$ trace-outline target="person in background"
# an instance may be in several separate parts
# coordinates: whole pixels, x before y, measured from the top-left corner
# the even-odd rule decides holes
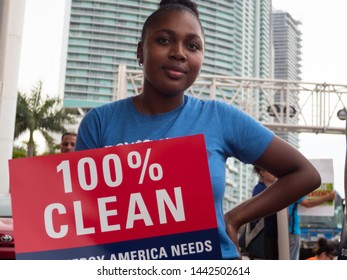
[[[296,149],[278,137],[263,125],[235,107],[224,102],[216,100],[204,100],[193,97],[184,93],[194,84],[201,70],[205,51],[205,37],[196,3],[189,0],[161,0],[158,9],[151,14],[144,23],[140,40],[137,46],[137,61],[143,69],[143,79],[142,92],[135,96],[122,99],[89,110],[80,123],[75,150],[85,150],[130,143],[179,137],[200,134],[204,134],[211,177],[222,259],[240,259],[237,243],[238,230],[244,224],[276,212],[286,207],[304,195],[312,191],[320,185],[320,175],[308,160]],[[274,184],[258,195],[238,205],[226,213],[223,212],[223,201],[226,185],[225,170],[226,160],[230,157],[234,157],[242,161],[267,170],[279,178]],[[199,193],[199,186],[190,186],[195,188]]]
[[[300,255],[301,236],[300,221],[300,217],[298,214],[298,205],[308,208],[314,207],[320,205],[325,202],[334,200],[336,196],[336,191],[332,191],[326,195],[315,199],[309,199],[305,196],[301,198],[297,201],[289,206],[288,209],[289,224],[288,225],[289,232],[290,252],[290,260],[298,260]]]
[[[264,218],[264,259],[273,260],[278,259],[278,244],[277,237],[278,239],[277,222],[277,216],[275,213]],[[272,185],[277,179],[277,178],[268,172],[260,168],[255,166],[254,171],[259,177],[259,181],[257,185],[253,188],[252,195],[253,197],[259,194]],[[251,222],[251,227],[254,223],[256,222]]]
[[[315,256],[306,259],[309,260],[333,260],[335,259],[337,255],[337,251],[335,247],[334,246],[330,244],[328,240],[324,238],[319,238],[318,243],[318,247],[315,251]]]
[[[75,147],[76,142],[77,134],[73,132],[66,132],[62,135],[61,139],[60,150],[61,153],[73,152]]]

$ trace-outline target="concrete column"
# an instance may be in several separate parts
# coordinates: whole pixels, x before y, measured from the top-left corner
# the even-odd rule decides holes
[[[8,160],[12,158],[14,132],[16,108],[17,96],[17,90],[21,49],[22,33],[23,29],[25,5],[26,0],[0,0],[0,193],[6,193],[10,191],[9,184],[9,177]]]
[[[277,213],[277,220],[278,240],[278,247],[279,259],[282,260],[290,260],[289,240],[288,219],[287,208],[285,208],[278,212]]]

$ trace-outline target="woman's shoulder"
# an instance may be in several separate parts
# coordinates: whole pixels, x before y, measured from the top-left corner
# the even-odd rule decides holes
[[[123,108],[131,103],[132,98],[131,97],[127,97],[127,98],[122,99],[106,103],[102,105],[93,108],[87,113],[92,112],[101,114],[106,113],[110,111],[114,112],[114,110],[119,108]]]
[[[94,108],[97,110],[104,110],[113,109],[119,107],[121,107],[127,104],[131,104],[129,103],[132,102],[132,97],[125,97],[127,98],[117,100],[115,101],[109,102],[100,106]]]
[[[232,104],[222,100],[214,99],[200,99],[196,97],[187,96],[187,110],[200,111],[205,113],[203,114],[207,114],[212,117],[213,115],[218,116],[219,120],[233,119],[234,123],[238,121],[243,122],[249,122],[254,119],[249,115],[238,108]]]
[[[128,107],[129,108],[131,101],[131,97],[123,99],[114,101],[113,101],[90,109],[84,117],[83,119],[86,120],[96,120],[100,119],[105,120],[112,118],[121,113],[122,109],[129,113]]]
[[[234,110],[236,109],[237,110],[232,104],[227,103],[227,102],[216,99],[205,99],[187,95],[186,97],[188,105],[189,104],[196,105],[206,107],[212,107],[217,109]]]

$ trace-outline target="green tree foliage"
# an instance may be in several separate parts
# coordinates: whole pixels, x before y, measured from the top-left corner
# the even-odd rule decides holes
[[[26,157],[27,153],[27,150],[23,147],[18,146],[14,146],[13,149],[12,157],[13,159],[16,158],[22,158]]]
[[[61,133],[65,130],[63,125],[69,123],[71,124],[76,122],[72,114],[67,110],[63,108],[61,104],[63,102],[58,98],[50,98],[48,97],[42,98],[42,82],[39,82],[32,90],[30,95],[28,95],[18,92],[17,103],[16,116],[15,133],[14,137],[17,138],[27,131],[29,131],[29,138],[26,142],[27,146],[27,156],[30,157],[34,155],[35,147],[34,136],[34,132],[37,131],[41,132],[49,147],[54,147],[54,141],[50,133],[54,132]]]

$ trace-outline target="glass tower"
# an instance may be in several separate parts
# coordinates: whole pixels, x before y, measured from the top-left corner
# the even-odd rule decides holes
[[[274,11],[272,14],[272,31],[274,51],[274,79],[300,81],[301,79],[301,51],[302,47],[301,42],[301,32],[299,28],[301,23],[293,18],[289,13],[281,11]],[[294,146],[298,148],[298,133],[294,132],[280,132],[276,134]],[[297,104],[298,94],[294,90],[291,94],[282,97],[282,102],[287,100],[291,106]],[[298,124],[298,117],[289,118],[289,124]],[[280,95],[275,96],[275,102],[280,103]]]

